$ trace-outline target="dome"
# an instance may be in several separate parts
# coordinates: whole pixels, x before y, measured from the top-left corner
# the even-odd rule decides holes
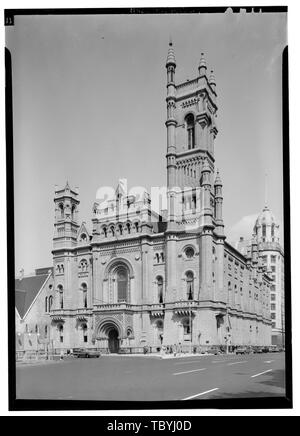
[[[268,206],[265,206],[263,210],[256,220],[255,224],[255,228],[259,227],[263,225],[270,226],[273,224],[274,224],[276,225],[276,221],[274,216],[270,209],[269,210]]]

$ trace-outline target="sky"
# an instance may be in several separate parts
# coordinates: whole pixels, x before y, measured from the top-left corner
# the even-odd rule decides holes
[[[265,174],[267,174],[267,202],[282,229],[283,224],[282,155],[281,58],[286,41],[286,14],[227,14],[121,15],[46,16],[16,16],[14,27],[6,27],[6,45],[12,53],[13,85],[15,216],[15,264],[16,274],[22,267],[27,274],[39,267],[52,265],[51,249],[54,226],[54,186],[63,187],[68,179],[70,187],[79,187],[80,217],[91,228],[92,207],[98,188],[104,185],[115,186],[119,178],[127,178],[129,186],[163,186],[166,182],[166,102],[166,75],[165,64],[170,36],[172,36],[177,64],[175,81],[179,82],[196,77],[200,54],[204,51],[209,70],[213,68],[217,83],[218,107],[217,123],[219,132],[215,144],[216,165],[223,181],[223,213],[227,240],[233,243],[241,236],[250,237],[255,219],[265,205]]]

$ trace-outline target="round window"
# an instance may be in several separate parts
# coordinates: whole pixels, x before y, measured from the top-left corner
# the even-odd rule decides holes
[[[189,259],[193,257],[194,257],[194,249],[191,247],[189,247],[185,249],[185,256]]]

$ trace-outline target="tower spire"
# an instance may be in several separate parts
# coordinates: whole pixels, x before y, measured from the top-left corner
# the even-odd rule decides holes
[[[265,198],[264,200],[265,206],[266,208],[268,204],[267,193],[267,173],[265,173],[265,184],[264,189],[265,187],[264,191],[265,189]]]
[[[200,76],[206,75],[207,65],[206,66],[206,61],[204,55],[204,54],[202,51],[201,56],[198,69],[199,73],[199,77]]]

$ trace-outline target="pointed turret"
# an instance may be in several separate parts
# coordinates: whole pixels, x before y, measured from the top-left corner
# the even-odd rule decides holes
[[[216,88],[216,81],[213,70],[212,69],[210,75],[209,79],[209,83],[214,92],[215,92]]]
[[[201,56],[198,68],[199,74],[199,76],[203,76],[207,74],[206,73],[207,68],[206,61],[204,57],[204,53],[201,53]]]
[[[170,39],[168,52],[166,64],[166,67],[173,65],[175,67],[176,67],[176,63],[175,54],[174,52],[172,40]]]

